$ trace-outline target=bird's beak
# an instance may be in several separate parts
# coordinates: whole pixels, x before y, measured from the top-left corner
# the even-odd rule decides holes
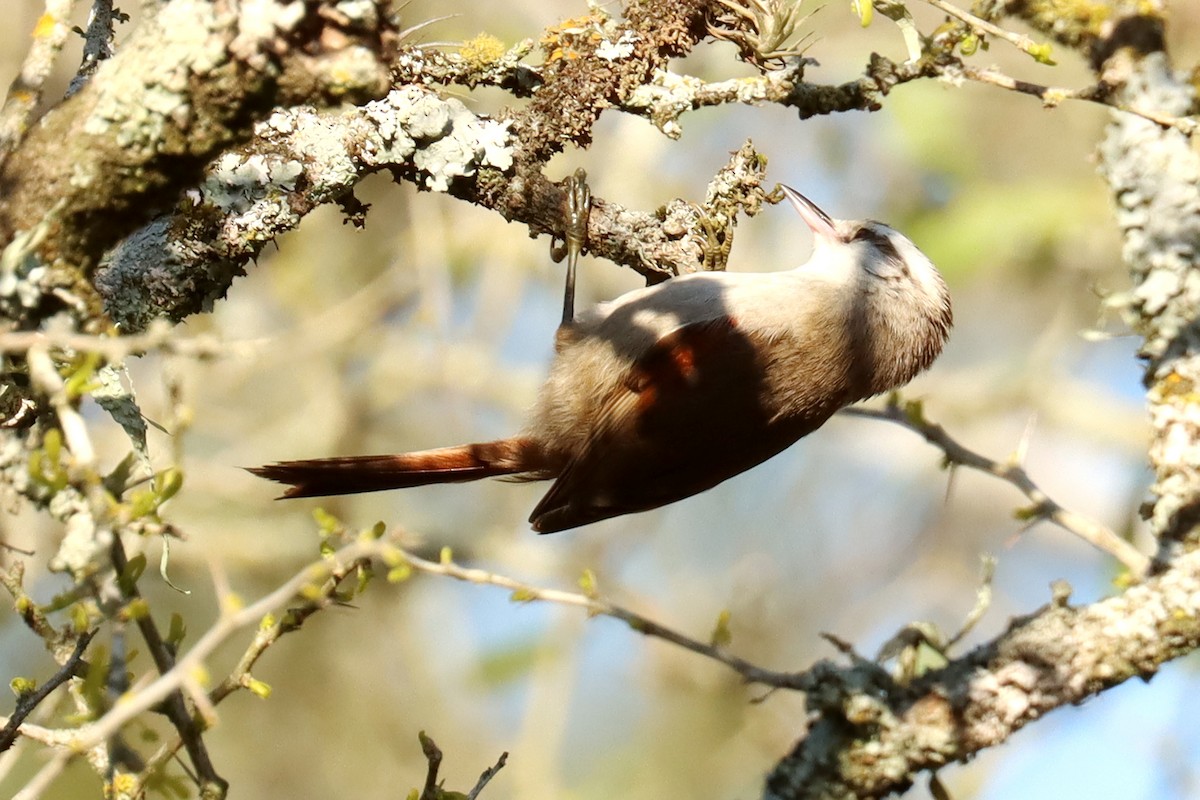
[[[806,197],[790,187],[781,184],[780,187],[793,206],[816,236],[830,240],[835,240],[837,236],[833,220],[820,208]]]

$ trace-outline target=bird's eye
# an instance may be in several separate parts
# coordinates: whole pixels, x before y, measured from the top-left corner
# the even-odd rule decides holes
[[[856,231],[852,238],[852,241],[864,241],[869,242],[878,247],[888,247],[890,242],[887,236],[874,228],[870,226],[863,226]]]
[[[885,257],[903,265],[903,259],[898,252],[890,237],[870,226],[864,226],[855,232],[851,241],[863,241],[869,243]]]

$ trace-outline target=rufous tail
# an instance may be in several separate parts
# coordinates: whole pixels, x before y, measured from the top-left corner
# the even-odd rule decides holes
[[[279,499],[351,494],[412,487],[431,484],[470,481],[494,476],[540,472],[541,465],[536,457],[537,449],[529,439],[516,437],[501,440],[392,455],[356,456],[279,462],[246,470],[255,475],[289,485]]]

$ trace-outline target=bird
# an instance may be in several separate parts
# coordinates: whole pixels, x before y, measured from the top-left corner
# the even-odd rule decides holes
[[[505,439],[407,453],[284,461],[249,469],[251,473],[289,486],[280,499],[340,495],[503,476],[520,481],[554,481],[528,518],[534,531],[551,533],[666,505],[696,495],[772,457],[823,425],[839,408],[901,386],[929,367],[942,351],[953,323],[951,299],[944,277],[909,238],[878,221],[834,219],[800,192],[782,184],[779,188],[814,235],[811,258],[793,269],[773,272],[704,271],[678,276],[573,314],[575,262],[583,245],[590,199],[585,184],[568,183],[566,247],[568,262],[563,321],[556,333],[556,355],[525,430]]]

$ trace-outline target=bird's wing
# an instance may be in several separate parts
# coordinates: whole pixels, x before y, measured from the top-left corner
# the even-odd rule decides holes
[[[567,464],[529,518],[538,532],[553,532],[622,514],[653,508],[700,492],[766,458],[779,448],[757,458],[768,416],[760,406],[765,375],[753,338],[728,315],[683,326],[661,337],[640,356],[602,402],[586,443]]]

